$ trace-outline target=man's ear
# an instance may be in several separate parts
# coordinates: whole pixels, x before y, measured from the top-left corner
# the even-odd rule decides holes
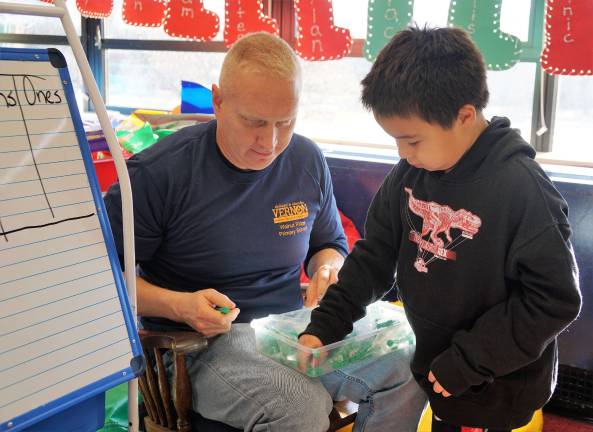
[[[475,106],[468,104],[464,104],[459,110],[457,119],[461,125],[468,126],[473,125],[474,121],[475,121],[477,116],[477,112]]]
[[[221,108],[222,101],[222,97],[220,88],[215,84],[213,84],[212,87],[212,103],[215,114],[218,114]]]

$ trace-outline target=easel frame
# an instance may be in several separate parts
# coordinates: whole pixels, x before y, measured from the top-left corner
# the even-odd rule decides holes
[[[120,184],[122,200],[124,250],[124,262],[127,269],[135,269],[134,227],[133,220],[133,206],[131,186],[125,160],[121,153],[119,145],[108,116],[105,105],[93,76],[87,59],[77,34],[64,0],[54,0],[54,5],[40,6],[5,2],[0,0],[0,13],[60,18],[64,30],[92,102],[94,106],[101,126],[113,158]],[[137,397],[138,399],[138,389],[137,378],[128,382],[128,431],[137,432],[139,427]],[[124,274],[129,301],[133,316],[136,317],[136,280],[134,271],[129,271]]]

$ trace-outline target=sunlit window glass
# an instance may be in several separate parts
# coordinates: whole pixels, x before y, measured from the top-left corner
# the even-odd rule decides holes
[[[31,35],[65,35],[60,18],[54,17],[43,17],[22,15],[10,14],[0,14],[0,33]],[[78,34],[80,35],[81,27],[81,16],[77,9],[75,0],[65,2],[72,20]],[[19,0],[18,4],[26,4],[39,6],[54,7],[41,2],[37,0]]]
[[[320,141],[343,143],[353,143],[377,145],[392,144],[393,140],[383,132],[373,119],[372,115],[363,109],[360,102],[361,81],[373,65],[365,58],[349,57],[334,61],[313,62],[302,61],[304,76],[302,101],[297,130]],[[530,141],[533,98],[533,90],[536,68],[535,63],[519,63],[509,69],[502,71],[488,71],[488,83],[491,94],[490,102],[485,112],[486,116],[508,116],[511,120],[513,127],[518,128],[525,139]],[[367,2],[354,2],[347,0],[334,0],[334,24],[350,29],[352,37],[362,39],[366,37],[368,6]],[[531,0],[504,0],[501,9],[501,30],[513,34],[526,42],[528,35]],[[418,25],[446,26],[449,6],[449,2],[440,0],[416,0],[414,4],[413,19]]]
[[[197,82],[208,88],[214,83],[218,83],[218,76],[225,53],[195,52],[145,51],[107,50],[108,80],[107,105],[140,108],[172,109],[180,104],[181,80]]]
[[[553,139],[553,150],[552,154],[553,158],[593,163],[593,146],[591,138],[593,134],[593,76],[560,76],[558,86],[558,98],[555,121],[555,129]]]

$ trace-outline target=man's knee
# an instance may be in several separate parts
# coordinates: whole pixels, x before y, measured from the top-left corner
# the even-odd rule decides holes
[[[329,415],[332,409],[333,401],[325,389],[317,382],[315,385],[303,386],[298,392],[287,397],[276,398],[274,401],[270,401],[269,410],[269,421],[283,424],[287,431],[289,430],[313,432],[317,431],[322,432],[328,431],[329,423]]]

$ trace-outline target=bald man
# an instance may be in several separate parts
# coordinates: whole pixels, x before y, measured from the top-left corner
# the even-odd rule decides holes
[[[297,115],[301,83],[300,65],[292,49],[282,40],[265,32],[242,37],[226,54],[218,84],[212,87],[215,121],[185,128],[128,160],[134,200],[138,306],[144,328],[158,330],[193,329],[211,338],[207,351],[188,356],[187,364],[194,391],[194,410],[204,416],[247,431],[326,431],[333,400],[348,399],[360,404],[354,431],[414,431],[425,399],[409,373],[409,360],[389,356],[314,380],[256,353],[253,331],[248,324],[252,319],[303,307],[299,276],[303,262],[311,279],[303,304],[315,307],[329,285],[335,281],[348,249],[334,199],[330,174],[322,153],[312,141],[293,133]],[[116,183],[104,197],[119,254],[123,258],[120,188]],[[215,306],[229,307],[228,315],[216,311]]]

